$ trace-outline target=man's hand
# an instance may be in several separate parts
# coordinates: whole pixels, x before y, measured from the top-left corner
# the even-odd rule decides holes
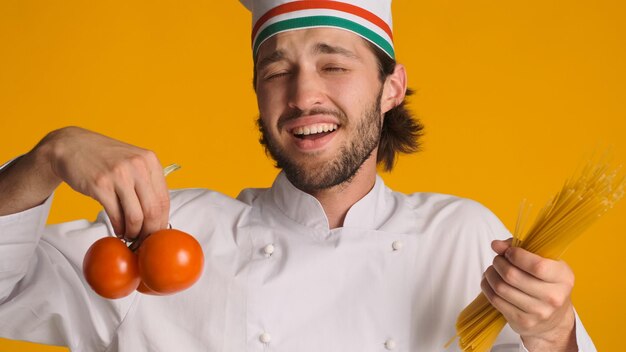
[[[111,221],[116,234],[132,239],[167,227],[169,214],[169,195],[163,174],[162,167],[154,153],[77,127],[68,127],[50,133],[30,152],[17,161],[0,179],[0,189],[12,193],[7,201],[14,209],[3,210],[0,206],[0,214],[20,211],[39,204],[53,192],[60,182],[64,181],[75,190],[93,198],[102,204]]]
[[[520,248],[511,246],[511,240],[505,241],[494,241],[491,246],[498,255],[494,258],[493,265],[488,268],[481,283],[482,290],[492,305],[502,313],[513,330],[520,334],[528,351],[577,351],[575,332],[575,318],[570,297],[574,282],[574,274],[565,262],[546,259]]]

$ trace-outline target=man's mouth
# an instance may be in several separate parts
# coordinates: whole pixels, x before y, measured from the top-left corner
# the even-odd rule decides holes
[[[332,133],[338,129],[338,125],[331,123],[319,123],[315,124],[310,125],[297,127],[292,130],[293,135],[297,138],[302,139],[306,139],[313,140],[321,138],[327,135]]]

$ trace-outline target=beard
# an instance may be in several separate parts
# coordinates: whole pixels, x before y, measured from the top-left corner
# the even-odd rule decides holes
[[[351,122],[342,111],[328,110],[312,110],[307,114],[330,114],[336,116],[342,123],[340,129],[346,129],[348,137],[345,143],[339,148],[339,152],[333,159],[326,161],[316,160],[317,154],[306,155],[301,161],[293,160],[278,143],[276,139],[265,125],[261,116],[257,121],[261,135],[260,141],[266,151],[276,162],[276,167],[282,169],[291,183],[300,190],[307,192],[319,191],[350,182],[357,173],[362,165],[372,154],[379,144],[382,126],[380,104],[382,93],[382,88],[376,99],[357,121]],[[286,120],[297,118],[303,115],[303,111],[297,111],[279,119],[279,126]]]

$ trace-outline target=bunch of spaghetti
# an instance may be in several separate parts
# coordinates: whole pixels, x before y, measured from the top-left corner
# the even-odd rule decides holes
[[[624,195],[624,176],[618,177],[618,171],[611,168],[608,163],[595,164],[591,163],[586,166],[575,176],[566,182],[562,190],[541,209],[534,222],[526,233],[522,233],[526,213],[524,205],[520,209],[520,215],[513,236],[513,246],[520,247],[546,258],[557,259],[562,255],[572,241],[582,233],[597,219],[613,206]],[[505,318],[488,301],[482,293],[462,311],[457,320],[456,328],[460,347],[466,352],[472,351],[477,352],[488,351],[493,344],[499,333],[506,323]]]

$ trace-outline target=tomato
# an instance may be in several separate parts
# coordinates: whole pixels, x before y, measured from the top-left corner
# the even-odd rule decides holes
[[[142,280],[139,284],[139,285],[136,290],[141,293],[151,295],[158,295],[156,296],[163,295],[163,294],[160,293],[152,290],[149,287],[148,288]]]
[[[195,238],[188,234],[178,230],[168,229],[155,232],[144,239],[135,254],[119,239],[112,237],[103,238],[95,242],[86,253],[83,263],[83,272],[87,281],[94,291],[103,297],[112,299],[124,297],[136,290],[144,294],[159,295],[171,294],[186,289],[195,283],[200,277],[203,271],[204,259],[202,248]]]
[[[153,233],[144,240],[137,251],[139,272],[142,281],[150,290],[160,294],[171,294],[186,289],[195,283],[200,277],[203,271],[204,257],[201,246],[194,237],[184,232],[173,229],[165,229]]]
[[[93,290],[103,297],[112,299],[119,298],[126,296],[132,292],[138,287],[140,280],[137,260],[135,254],[120,239],[112,237],[106,237],[96,241],[88,250],[84,258],[83,265],[83,272],[86,280]]]

